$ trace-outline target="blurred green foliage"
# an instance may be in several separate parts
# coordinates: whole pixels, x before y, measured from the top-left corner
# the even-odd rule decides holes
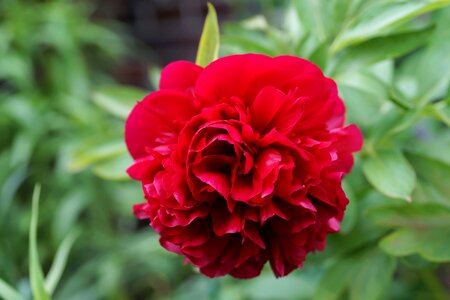
[[[329,237],[327,250],[308,257],[304,268],[282,279],[275,279],[267,268],[257,279],[241,281],[230,278],[208,279],[182,263],[182,258],[162,250],[152,229],[136,230],[136,222],[131,214],[131,205],[142,198],[139,184],[127,181],[124,171],[131,161],[123,143],[123,122],[131,108],[146,92],[136,88],[115,85],[109,74],[112,64],[126,51],[122,37],[106,26],[90,21],[91,7],[61,0],[37,1],[3,0],[0,4],[0,140],[0,296],[9,299],[38,299],[39,288],[56,299],[388,299],[448,299],[450,262],[450,129],[450,9],[448,0],[328,0],[266,1],[264,7],[267,13],[244,21],[226,24],[222,29],[221,55],[252,52],[273,55],[291,54],[312,60],[338,83],[340,93],[347,107],[348,123],[355,123],[364,131],[365,143],[352,172],[345,180],[344,186],[350,201],[340,233]],[[42,183],[39,221],[29,231],[32,189],[36,182]],[[39,237],[28,261],[28,233],[32,245],[35,233]],[[37,203],[33,209],[34,222],[37,216]],[[158,72],[150,71],[154,83]]]

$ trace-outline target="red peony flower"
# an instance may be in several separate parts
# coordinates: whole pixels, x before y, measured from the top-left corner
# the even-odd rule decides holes
[[[224,57],[203,68],[186,61],[172,62],[162,71],[159,91],[151,93],[135,106],[126,123],[125,134],[126,144],[135,161],[127,171],[133,179],[141,181],[146,202],[133,207],[137,218],[149,219],[151,225],[160,235],[160,244],[168,250],[184,256],[187,261],[198,267],[203,274],[213,277],[229,274],[238,278],[251,278],[259,275],[268,260],[276,277],[283,276],[300,267],[309,252],[324,249],[327,234],[337,232],[348,201],[341,187],[342,177],[351,170],[353,162],[352,152],[360,150],[363,136],[355,125],[343,127],[345,107],[339,96],[335,82],[325,77],[319,69],[309,61],[291,56],[269,57],[262,55],[247,54]]]

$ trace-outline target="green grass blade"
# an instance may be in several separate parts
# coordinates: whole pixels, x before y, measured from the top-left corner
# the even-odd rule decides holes
[[[220,41],[220,37],[218,21],[216,12],[214,6],[210,3],[208,3],[208,13],[206,17],[200,41],[196,59],[196,64],[203,67],[207,65],[218,58],[219,49]]]
[[[49,295],[45,289],[42,269],[39,260],[37,245],[37,235],[38,213],[39,205],[40,189],[40,185],[36,185],[33,192],[32,203],[32,211],[30,227],[29,238],[29,274],[31,283],[33,298],[36,300],[45,300],[50,299]]]
[[[58,248],[53,262],[51,267],[45,279],[45,288],[51,296],[53,294],[65,268],[70,251],[75,241],[79,235],[79,231],[72,230],[65,238],[61,243]]]
[[[24,298],[12,287],[4,281],[5,280],[0,279],[0,298],[4,299],[13,300],[24,300]]]

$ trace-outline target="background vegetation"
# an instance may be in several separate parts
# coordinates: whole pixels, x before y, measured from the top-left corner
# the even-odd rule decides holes
[[[264,1],[264,13],[245,20],[225,23],[222,27],[221,55],[251,52],[272,55],[291,54],[310,59],[337,81],[348,112],[348,122],[357,124],[364,132],[365,144],[353,171],[345,180],[345,189],[351,201],[340,233],[329,237],[327,250],[308,257],[305,267],[282,279],[275,279],[267,268],[258,279],[239,281],[229,277],[209,279],[199,274],[190,266],[183,266],[182,258],[167,252],[159,246],[157,235],[144,224],[139,224],[132,215],[131,206],[142,199],[140,184],[127,180],[124,170],[130,163],[123,141],[124,120],[132,106],[147,90],[116,84],[112,74],[123,56],[133,54],[133,43],[122,27],[112,22],[102,24],[91,20],[92,6],[70,0],[1,0],[0,8],[0,298],[11,299],[77,299],[416,299],[448,299],[450,287],[450,125],[450,9],[448,0],[332,0]],[[158,69],[152,68],[150,82],[157,83]],[[234,1],[239,8],[247,1]]]

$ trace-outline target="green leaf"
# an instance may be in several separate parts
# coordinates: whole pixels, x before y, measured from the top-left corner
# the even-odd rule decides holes
[[[380,37],[374,38],[355,46],[349,48],[342,52],[338,57],[338,65],[336,68],[335,73],[339,73],[345,70],[357,68],[366,68],[367,66],[383,60],[392,59],[408,53],[417,48],[427,43],[430,35],[433,31],[433,28],[428,28],[420,31],[397,34],[384,37]]]
[[[437,162],[441,163],[447,167],[448,172],[450,172],[450,131],[445,134],[441,133],[433,136],[432,139],[419,142],[415,143],[413,147],[409,147],[406,151],[407,155],[414,155],[413,162],[421,158],[425,158],[437,161]],[[431,162],[427,162],[428,165]]]
[[[322,279],[314,297],[314,299],[320,300],[325,299],[329,300],[340,299],[346,289],[350,291],[350,299],[354,300],[365,299],[380,299],[384,291],[390,284],[396,265],[395,259],[386,255],[382,251],[372,250],[371,251],[354,254],[344,259],[340,259],[328,269]]]
[[[450,202],[448,197],[444,194],[434,185],[426,180],[422,179],[417,181],[417,185],[413,193],[412,198],[415,203],[438,203],[448,207],[450,207]]]
[[[372,94],[372,96],[376,96],[379,98],[386,98],[388,95],[388,88],[385,83],[378,78],[374,75],[369,72],[365,71],[361,71],[357,72],[352,71],[337,75],[335,79],[340,85],[344,85]],[[381,103],[378,104],[381,106]]]
[[[436,155],[432,152],[426,154],[409,151],[408,150],[407,155],[420,177],[427,182],[431,183],[434,186],[445,195],[450,195],[450,187],[448,183],[448,178],[450,178],[450,165],[446,161],[437,159],[436,156],[430,157],[432,155]],[[444,156],[449,151],[448,148],[440,148]],[[450,199],[447,198],[449,203]]]
[[[388,93],[389,95],[387,84],[379,78],[378,74],[374,74],[371,70],[360,70],[356,72],[352,71],[339,74],[335,77],[335,79],[339,86],[339,91],[347,107],[347,115],[349,122],[353,122],[363,127],[378,128],[378,122],[389,109]],[[389,77],[386,70],[383,70],[382,75],[385,78]],[[379,64],[372,66],[377,70],[380,64]],[[385,66],[387,64],[381,63]]]
[[[442,102],[427,105],[424,110],[423,112],[428,115],[442,122],[448,127],[450,128],[450,116],[449,107],[445,101],[440,101]]]
[[[132,109],[137,102],[143,99],[148,92],[134,87],[126,86],[108,86],[99,89],[93,93],[93,101],[101,108],[113,115],[123,119],[127,118]]]
[[[79,231],[72,230],[65,238],[59,246],[56,253],[54,260],[50,269],[45,279],[45,288],[51,296],[55,290],[58,283],[61,277],[67,262],[67,258],[74,243],[79,234]]]
[[[368,127],[376,122],[381,113],[381,108],[384,101],[380,94],[376,95],[361,89],[365,86],[355,87],[351,86],[346,82],[339,82],[339,91],[346,105],[347,111],[347,117],[349,122],[358,124],[359,126]]]
[[[419,15],[445,6],[449,4],[450,0],[430,0],[426,1],[377,1],[374,5],[369,7],[360,14],[357,19],[340,34],[333,43],[330,50],[335,53],[342,49],[351,45],[360,43],[376,36],[382,35],[395,26],[412,18]]]
[[[32,292],[34,299],[39,300],[45,300],[50,298],[45,288],[43,274],[41,266],[39,260],[37,245],[37,235],[38,215],[39,205],[40,189],[40,185],[36,185],[33,192],[32,203],[32,212],[29,233],[29,269]]]
[[[389,129],[385,134],[383,137],[383,139],[387,140],[392,138],[397,134],[409,129],[419,120],[420,116],[420,111],[418,110],[409,110],[405,112],[407,113],[400,114],[396,121],[395,122]],[[392,101],[394,102],[403,108],[408,107],[409,103],[400,102]]]
[[[312,295],[320,277],[320,269],[316,268],[308,269],[304,268],[301,273],[281,278],[276,278],[270,273],[263,273],[255,280],[245,282],[241,285],[236,286],[245,294],[244,299],[273,300],[272,299],[282,300],[301,299],[311,299]],[[241,298],[223,298],[226,299],[243,299]]]
[[[404,228],[397,230],[380,241],[380,246],[382,250],[391,255],[396,256],[405,256],[417,253],[427,260],[434,262],[446,262],[450,261],[450,251],[448,251],[450,244],[450,227],[437,229],[418,229]]]
[[[88,167],[100,162],[104,162],[117,157],[127,152],[123,141],[114,141],[106,144],[98,145],[94,146],[78,153],[71,159],[67,166],[68,172],[78,172]]]
[[[418,92],[414,101],[422,105],[432,100],[436,97],[441,97],[440,93],[444,93],[448,87],[450,82],[450,29],[450,7],[439,12],[437,23],[437,28],[432,38],[431,42],[421,55],[418,65],[415,66],[414,73],[416,75],[418,86]]]
[[[132,164],[133,160],[128,153],[124,152],[123,154],[108,160],[95,165],[92,171],[98,176],[104,179],[111,180],[125,180],[130,179],[125,170]]]
[[[398,94],[407,100],[417,103],[420,108],[424,107],[426,103],[444,96],[450,81],[450,56],[447,54],[450,53],[450,23],[450,7],[439,11],[435,14],[437,26],[426,48],[406,58],[400,65],[395,74],[394,88]]]
[[[161,73],[162,69],[158,66],[151,66],[148,71],[149,79],[151,87],[154,90],[158,90],[159,86],[160,76],[161,78]]]
[[[358,264],[354,263],[354,262],[350,257],[345,259],[341,259],[328,269],[320,282],[313,299],[318,300],[326,299],[329,300],[339,299],[343,293],[345,289],[349,286],[357,271]]]
[[[217,16],[214,6],[210,3],[208,3],[208,12],[203,29],[200,41],[196,59],[196,64],[203,67],[207,66],[210,63],[218,58],[220,39],[219,28]]]
[[[357,274],[354,274],[353,280],[350,286],[350,300],[361,300],[359,299],[371,300],[382,299],[383,291],[390,285],[396,266],[396,262],[395,258],[386,255],[379,251],[375,251],[368,255],[362,264]]]
[[[303,26],[312,32],[317,39],[319,43],[326,41],[327,34],[324,20],[325,16],[323,6],[323,1],[317,0],[304,0],[302,1],[294,1],[295,5],[296,11],[298,15]]]
[[[442,205],[434,203],[411,203],[411,204],[384,206],[370,209],[368,212],[368,216],[376,225],[387,227],[405,227],[421,229],[446,228],[450,228],[450,209]]]
[[[386,60],[380,62],[373,65],[368,68],[368,72],[387,86],[391,86],[393,77],[394,71],[394,61],[392,60]]]
[[[415,186],[416,180],[416,176],[414,170],[409,163],[404,157],[401,152],[394,150],[383,150],[372,154],[363,161],[363,171],[365,176],[372,185],[379,191],[385,195],[394,198],[398,198],[411,201],[411,194]]]
[[[0,278],[0,298],[10,300],[24,300],[24,298],[12,287]]]
[[[328,45],[327,43],[323,43],[319,45],[316,48],[309,58],[309,60],[316,64],[319,68],[324,69],[325,69],[328,59]]]
[[[228,24],[224,28],[225,33],[222,38],[222,44],[221,51],[226,55],[249,53],[256,53],[274,56],[278,54],[275,43],[267,37],[266,31],[262,31],[255,29],[246,28],[243,24]]]
[[[358,216],[358,200],[355,196],[354,192],[351,186],[348,181],[344,179],[343,184],[343,188],[347,197],[349,200],[349,204],[347,205],[344,218],[341,224],[341,231],[339,231],[343,234],[346,234],[350,232],[354,227],[357,222]]]
[[[450,261],[450,252],[447,250],[450,245],[450,208],[440,204],[434,203],[414,203],[410,204],[380,207],[369,210],[367,217],[380,226],[397,227],[396,231],[381,240],[380,247],[386,252],[395,256],[404,256],[418,253],[427,260],[439,262]]]

